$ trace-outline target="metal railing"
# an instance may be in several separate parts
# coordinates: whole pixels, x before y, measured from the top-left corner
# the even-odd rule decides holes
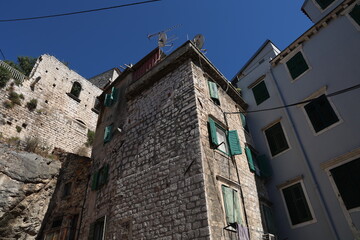
[[[22,82],[26,77],[25,75],[16,69],[12,67],[6,63],[4,61],[0,60],[0,66],[3,67],[9,71],[11,75],[14,79]]]

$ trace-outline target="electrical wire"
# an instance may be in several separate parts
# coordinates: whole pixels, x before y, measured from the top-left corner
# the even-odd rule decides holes
[[[3,58],[4,61],[6,58],[2,50],[0,48],[0,52]]]
[[[294,103],[282,106],[275,107],[271,108],[262,109],[250,111],[229,112],[225,112],[225,114],[231,114],[248,113],[253,113],[267,111],[275,110],[285,108],[303,104],[308,103],[314,100],[315,99],[317,99],[317,97],[310,99]],[[360,88],[360,84],[357,84],[357,85],[334,92],[330,94],[325,95],[326,97],[330,97],[342,94]]]
[[[33,17],[24,18],[6,19],[0,19],[0,22],[9,22],[22,21],[39,19],[50,18],[65,16],[79,14],[92,12],[108,10],[118,8],[131,6],[136,5],[144,4],[153,2],[162,1],[160,0],[150,0],[146,1],[138,2],[126,4],[114,6],[101,8],[95,9],[85,10],[74,12],[64,13],[49,15]]]

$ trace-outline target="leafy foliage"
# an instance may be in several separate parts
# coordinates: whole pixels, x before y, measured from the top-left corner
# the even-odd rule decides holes
[[[11,77],[10,72],[6,69],[0,66],[0,88],[1,88],[5,87],[7,83],[10,79]]]
[[[28,102],[27,102],[26,106],[29,110],[30,111],[34,111],[32,110],[36,109],[37,105],[37,99],[32,99]]]
[[[92,146],[95,138],[95,132],[90,130],[88,130],[87,137],[87,142],[84,144],[88,147]]]
[[[36,62],[37,58],[26,56],[19,56],[17,59],[17,63],[7,60],[3,61],[6,63],[17,70],[23,73],[24,75],[29,76],[30,72],[31,74],[32,69]]]
[[[8,99],[14,104],[21,105],[21,102],[20,95],[13,91],[12,90],[9,94],[9,95]]]

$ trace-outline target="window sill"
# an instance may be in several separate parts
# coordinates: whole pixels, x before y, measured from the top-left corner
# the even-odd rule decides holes
[[[100,111],[94,108],[90,109],[97,114],[101,113],[100,112]]]
[[[72,94],[70,93],[66,93],[69,97],[80,103],[81,101],[81,100]]]

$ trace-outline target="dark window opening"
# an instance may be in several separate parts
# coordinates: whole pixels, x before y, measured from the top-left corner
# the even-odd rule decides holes
[[[72,87],[70,93],[71,94],[77,98],[79,98],[80,93],[82,89],[81,84],[77,82],[74,82]]]
[[[62,223],[62,217],[60,218],[55,219],[52,223],[51,228],[54,228],[61,227]]]
[[[270,96],[265,83],[266,82],[262,81],[261,82],[252,88],[253,94],[257,105],[261,104],[263,102],[269,98]]]
[[[266,138],[271,152],[272,156],[274,156],[284,151],[289,148],[287,141],[280,122],[279,122],[267,129],[265,131]]]
[[[63,198],[64,198],[70,195],[71,191],[72,184],[73,183],[69,182],[65,184],[64,187],[63,194]]]
[[[297,52],[289,61],[288,60],[286,64],[291,75],[292,79],[296,79],[298,77],[308,69],[310,69],[309,68],[303,56],[302,52]]]
[[[359,26],[360,24],[360,5],[356,4],[358,5],[355,5],[351,12],[349,14]]]
[[[323,10],[327,8],[334,0],[316,0],[316,1]]]
[[[355,208],[360,207],[360,173],[359,175],[360,169],[360,158],[359,158],[352,161],[335,168],[331,169],[330,171],[338,189],[342,199],[345,205],[348,210]]]
[[[102,217],[90,225],[89,240],[103,240],[104,232],[105,221],[105,217]]]

